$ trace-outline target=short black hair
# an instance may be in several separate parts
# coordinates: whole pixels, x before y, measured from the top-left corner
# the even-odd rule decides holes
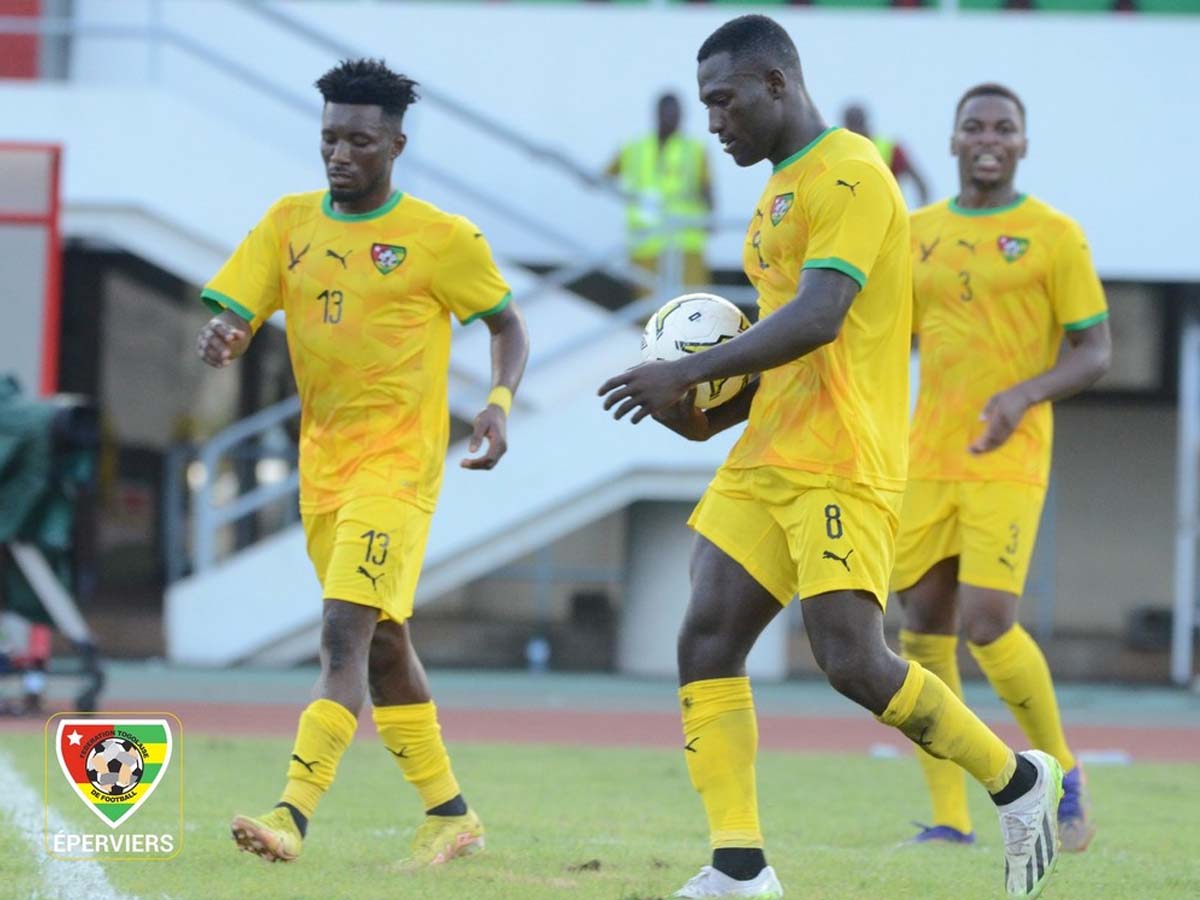
[[[1011,89],[999,83],[988,82],[973,86],[962,95],[957,104],[955,114],[956,124],[963,108],[969,100],[982,96],[998,96],[1012,101],[1018,107],[1023,126],[1026,120],[1026,111],[1023,103],[1019,96]]]
[[[736,59],[746,56],[757,57],[772,67],[800,71],[800,59],[795,45],[785,29],[774,20],[764,15],[750,14],[732,19],[721,26],[708,37],[698,51],[697,62],[701,63],[710,57],[726,51]]]
[[[382,60],[364,58],[342,61],[319,78],[315,85],[327,103],[380,106],[386,116],[399,122],[410,105],[420,99],[416,91],[417,82],[393,71]]]

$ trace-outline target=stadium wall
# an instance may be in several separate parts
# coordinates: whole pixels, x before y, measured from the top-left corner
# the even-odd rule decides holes
[[[830,122],[849,99],[866,100],[880,132],[906,141],[941,196],[954,188],[954,172],[947,150],[952,109],[963,88],[985,79],[1007,82],[1024,96],[1029,110],[1030,154],[1020,178],[1022,186],[1077,217],[1088,231],[1102,276],[1140,280],[1200,280],[1200,261],[1188,229],[1180,228],[1180,161],[1200,156],[1200,119],[1181,114],[1193,104],[1192,86],[1200,81],[1200,17],[948,15],[935,11],[838,11],[772,8],[798,42],[811,92]],[[664,88],[678,89],[686,100],[685,129],[703,134],[703,111],[694,97],[694,53],[708,32],[743,8],[507,4],[459,3],[361,3],[314,0],[274,6],[361,51],[379,55],[430,86],[600,171],[622,140],[648,127],[654,95]],[[565,229],[594,249],[606,247],[621,233],[618,204],[453,119],[430,102],[409,113],[410,148],[479,186]],[[257,93],[167,47],[157,51],[125,42],[86,40],[75,43],[71,77],[85,84],[154,79],[212,108],[259,140],[279,141],[303,161],[317,154],[312,123],[303,116],[283,115]],[[179,1],[161,5],[163,22],[221,50],[272,82],[304,92],[334,56],[230,3]],[[721,158],[713,140],[719,212],[740,221],[765,180],[765,165],[742,171]],[[477,214],[505,256],[552,260],[563,253],[488,211]],[[75,6],[80,20],[146,22],[152,5],[142,0],[79,0]],[[480,205],[434,182],[402,176],[409,188],[435,201],[470,209]],[[717,265],[737,267],[742,234],[735,229],[718,237],[711,252]],[[254,178],[248,173],[236,187],[253,192]]]

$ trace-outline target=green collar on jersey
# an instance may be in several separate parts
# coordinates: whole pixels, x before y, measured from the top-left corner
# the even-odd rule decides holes
[[[975,208],[966,208],[959,205],[957,196],[952,198],[948,201],[950,212],[963,216],[974,217],[985,216],[1009,211],[1015,209],[1027,199],[1028,194],[1020,193],[1010,203],[997,207]]]
[[[338,212],[333,207],[330,192],[326,192],[322,201],[322,211],[329,217],[338,221],[354,222],[371,220],[385,215],[395,208],[404,195],[397,189],[382,206],[368,212],[352,214]]]
[[[786,167],[797,161],[811,150],[822,140],[831,133],[839,129],[839,126],[830,126],[823,131],[803,148],[785,159],[773,167],[773,173],[777,173]]]

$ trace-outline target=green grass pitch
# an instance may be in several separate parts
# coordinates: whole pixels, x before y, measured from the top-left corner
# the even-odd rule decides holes
[[[690,787],[681,754],[672,751],[473,744],[451,747],[459,780],[488,827],[487,853],[412,877],[392,873],[388,865],[402,858],[421,811],[415,795],[378,743],[356,741],[342,762],[337,781],[316,814],[300,861],[271,865],[235,850],[227,829],[233,812],[261,813],[275,802],[290,749],[289,740],[188,737],[185,749],[185,842],[181,856],[166,862],[109,862],[103,866],[115,891],[130,897],[220,900],[311,900],[408,897],[437,900],[571,897],[640,900],[669,896],[708,859],[703,807]],[[927,814],[920,776],[913,760],[762,753],[758,770],[767,852],[789,896],[815,900],[1003,897],[1001,852],[995,815],[981,789],[972,789],[971,800],[979,841],[973,848],[899,848],[898,843],[914,832],[909,822]],[[1067,899],[1200,897],[1200,856],[1195,852],[1200,765],[1139,764],[1131,767],[1094,767],[1089,771],[1099,834],[1086,854],[1064,857],[1045,897]],[[0,803],[0,879],[5,897],[43,898],[38,865]],[[27,784],[42,794],[41,737],[7,734],[1,744]],[[72,825],[92,827],[95,818],[77,802],[55,808]],[[139,815],[150,815],[154,797],[125,827],[134,830]]]

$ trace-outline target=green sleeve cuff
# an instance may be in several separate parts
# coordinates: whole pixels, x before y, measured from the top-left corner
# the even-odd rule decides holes
[[[476,313],[461,321],[461,324],[466,325],[471,323],[478,319],[491,317],[507,308],[512,299],[511,291],[504,295],[498,303],[489,309]]]
[[[248,322],[253,323],[255,319],[255,315],[241,304],[232,298],[218,291],[206,287],[201,294],[201,300],[215,315],[227,309],[242,317]]]
[[[860,289],[865,288],[867,277],[861,270],[847,261],[834,257],[809,260],[803,264],[802,269],[822,268],[836,270],[848,276],[859,284]]]
[[[1109,315],[1108,309],[1101,312],[1081,320],[1063,325],[1064,331],[1077,331],[1085,329],[1097,324],[1107,319]]]

